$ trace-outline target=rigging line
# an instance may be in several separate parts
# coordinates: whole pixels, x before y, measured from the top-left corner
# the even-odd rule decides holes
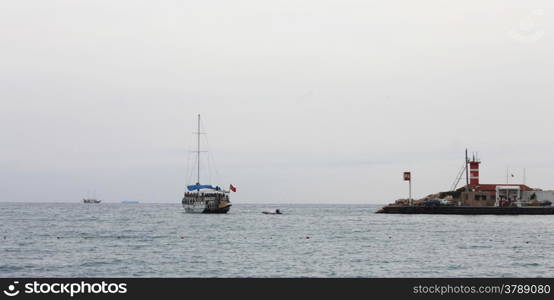
[[[221,173],[219,172],[215,158],[215,156],[210,152],[209,151],[207,156],[209,163],[211,159],[211,162],[213,167],[214,175],[216,180],[221,180],[222,178]],[[206,143],[206,145],[207,149],[211,149],[209,141],[207,134],[206,133],[204,138]],[[202,126],[204,126],[203,123]]]
[[[201,159],[201,166],[204,166],[203,171],[204,176],[203,177],[207,179],[205,182],[206,184],[210,184],[212,183],[211,179],[211,173],[208,158],[207,160],[207,155],[204,155]]]
[[[196,118],[194,124],[195,132],[194,130],[195,139],[196,146],[189,148],[195,150],[190,150],[190,155],[192,155],[194,164],[191,168],[190,172],[191,176],[191,183],[200,183],[198,180],[199,173],[202,167],[202,158],[200,154],[202,152],[200,148],[201,147],[200,138],[203,134],[202,129],[203,131],[203,126],[199,114],[197,120]],[[194,156],[193,153],[197,153]],[[201,177],[200,181],[202,181]]]
[[[185,165],[184,173],[183,176],[184,174],[185,185],[188,181],[188,177],[189,161],[189,156],[187,155],[185,155],[185,161],[184,159]]]
[[[218,182],[223,183],[221,180],[222,178],[221,173],[219,171],[217,164],[213,155],[213,153],[210,157],[214,166],[214,173]]]
[[[449,190],[453,191],[456,189],[460,181],[461,181],[464,174],[465,170],[467,166],[465,163],[464,164],[458,172],[458,173],[454,181],[451,186],[451,189]]]
[[[194,169],[196,168],[191,168],[191,181],[192,179],[191,183],[196,183],[196,180],[194,180]],[[195,156],[194,161],[194,166],[197,166],[198,165],[199,157],[197,156]]]
[[[210,154],[209,151],[207,155],[205,155],[206,165],[208,173],[208,177],[209,177],[211,183],[215,183],[211,180],[213,180],[213,176],[212,176],[214,172],[213,173],[213,168],[212,163],[210,159]],[[209,149],[209,147],[206,148]]]
[[[186,151],[187,161],[187,166],[185,171],[186,181],[187,184],[191,184],[192,183],[193,171],[194,168],[192,166],[193,160],[193,156],[191,151],[187,149]]]
[[[197,162],[198,158],[197,155],[194,155],[194,150],[190,150],[191,160],[192,158],[192,163],[190,171],[190,183],[192,184],[196,183],[196,176],[195,174],[197,166]]]
[[[195,167],[196,166],[192,164],[195,162],[191,144],[186,143],[188,144],[185,147],[185,148],[187,159],[186,179],[186,184],[190,184],[194,183],[194,179],[193,179]]]
[[[210,175],[210,179],[212,179],[212,172],[214,177],[215,175],[215,179],[219,181],[221,178],[221,176],[217,167],[217,164],[214,157],[213,153],[210,151],[208,151],[206,156],[208,165],[210,172],[209,177]],[[208,131],[205,126],[203,120],[201,120],[201,125],[204,129],[205,135],[204,133],[204,138],[206,145],[206,149],[211,149],[207,133]]]
[[[212,180],[215,178],[213,178],[215,166],[214,166],[212,161],[211,158],[211,154],[209,151],[206,156],[206,162],[208,171],[208,175],[211,183],[213,183],[218,184]],[[205,146],[207,147],[208,150],[209,148],[209,146]],[[215,179],[217,179],[216,177]],[[207,141],[206,142],[207,144]]]
[[[196,163],[198,171],[202,170],[203,177],[206,180],[202,180],[205,184],[209,184],[211,182],[211,178],[209,170],[208,171],[209,166],[204,163],[206,155],[200,155],[200,153],[205,153],[207,149],[204,147],[202,147],[202,141],[205,135],[206,135],[206,131],[203,120],[203,119],[199,117],[197,125],[198,126],[197,135],[198,133],[197,140],[197,150],[194,152],[197,152],[196,159]]]
[[[188,166],[186,172],[186,179],[187,184],[191,184],[195,183],[194,176],[194,172],[196,168],[196,156],[192,154],[194,152],[191,147],[187,147],[187,151],[186,149],[188,160]]]
[[[208,171],[208,175],[210,182],[210,183],[214,183],[213,178],[213,169],[212,171],[213,167],[213,165],[212,167],[210,160],[208,155],[207,159]]]
[[[213,170],[213,174],[215,178],[218,182],[221,180],[221,175],[218,169],[217,164],[215,160],[214,154],[212,152],[208,152],[207,158],[208,158],[210,165]],[[209,145],[209,141],[206,136],[206,139],[207,147],[211,147]]]
[[[187,165],[185,171],[185,184],[192,184],[194,183],[194,179],[193,179],[196,162],[194,159],[193,150],[192,152],[192,147],[187,141],[191,142],[190,141],[189,139],[185,138],[185,153],[187,160]],[[192,164],[195,163],[194,165]]]

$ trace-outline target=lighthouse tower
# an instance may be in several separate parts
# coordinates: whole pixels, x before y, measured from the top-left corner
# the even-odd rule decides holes
[[[474,156],[473,155],[473,159],[470,161],[469,161],[470,181],[470,185],[475,186],[475,185],[479,185],[479,166],[481,162],[479,159]]]

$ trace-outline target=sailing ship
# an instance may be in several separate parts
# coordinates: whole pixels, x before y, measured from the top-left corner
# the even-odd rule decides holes
[[[229,186],[229,190],[224,190],[218,186],[214,186],[210,184],[200,184],[200,155],[202,151],[200,149],[200,140],[201,128],[200,115],[198,115],[198,131],[196,132],[197,136],[197,149],[195,152],[197,156],[197,169],[196,184],[188,185],[181,203],[187,213],[227,213],[232,205],[230,201],[230,191],[236,192],[236,188],[232,185]]]
[[[101,203],[101,200],[98,200],[96,197],[96,191],[94,191],[93,194],[93,196],[91,197],[87,195],[87,197],[83,198],[83,203],[88,204],[96,204]]]

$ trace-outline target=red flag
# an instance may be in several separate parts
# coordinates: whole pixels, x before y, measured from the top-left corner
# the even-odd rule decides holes
[[[234,192],[236,192],[236,187],[234,187],[231,183],[230,188],[230,190]]]

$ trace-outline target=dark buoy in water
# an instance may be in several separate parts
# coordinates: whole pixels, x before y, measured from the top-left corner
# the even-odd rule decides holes
[[[308,236],[306,236],[306,239],[310,239],[310,237]]]

